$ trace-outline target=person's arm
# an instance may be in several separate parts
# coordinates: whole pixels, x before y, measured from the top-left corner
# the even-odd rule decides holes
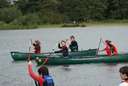
[[[105,49],[104,49],[100,50],[97,51],[100,52],[105,51]]]
[[[42,86],[43,82],[43,78],[39,75],[37,73],[33,72],[32,67],[32,63],[33,62],[29,61],[28,66],[28,72],[31,77],[35,80],[39,82],[40,86]]]
[[[58,48],[60,48],[61,50],[62,47],[60,43],[58,43]]]
[[[107,49],[107,47],[106,47],[103,49],[97,51],[101,52],[108,50]]]
[[[55,53],[62,53],[64,51],[62,50],[58,50],[58,51],[53,52]]]

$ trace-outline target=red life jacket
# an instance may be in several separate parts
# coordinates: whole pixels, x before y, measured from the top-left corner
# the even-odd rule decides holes
[[[34,53],[39,54],[41,51],[39,49],[35,49]]]
[[[41,53],[41,48],[39,44],[33,44],[34,48],[34,53],[38,54]]]
[[[118,51],[116,47],[112,44],[111,45],[111,46],[106,43],[106,46],[105,50],[107,55],[109,56],[113,55],[117,55],[118,53]]]

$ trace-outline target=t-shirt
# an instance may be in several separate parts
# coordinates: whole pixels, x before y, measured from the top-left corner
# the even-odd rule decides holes
[[[123,82],[118,86],[128,86],[128,83],[127,82]]]

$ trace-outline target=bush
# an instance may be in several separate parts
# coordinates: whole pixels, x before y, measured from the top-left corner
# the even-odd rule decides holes
[[[4,30],[13,29],[32,29],[37,28],[37,25],[23,25],[13,24],[9,24],[2,22],[0,22],[0,29]]]
[[[1,8],[0,11],[0,21],[7,22],[5,23],[10,23],[11,22],[23,14],[15,7],[10,7],[8,8]]]
[[[61,23],[65,20],[64,19],[63,15],[59,14],[60,13],[55,13],[51,11],[46,11],[48,12],[43,13],[45,12],[41,13],[40,12],[40,16],[42,23],[46,23],[55,24]]]
[[[39,16],[36,14],[27,14],[29,15],[22,16],[14,20],[12,23],[13,24],[26,25],[36,25],[40,24],[41,21],[40,20]]]
[[[0,0],[0,8],[10,7],[9,6],[10,4],[8,0]]]

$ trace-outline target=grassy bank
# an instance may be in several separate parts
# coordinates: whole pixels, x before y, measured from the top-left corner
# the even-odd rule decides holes
[[[3,23],[5,24],[0,24],[0,30],[6,30],[17,29],[15,30],[20,29],[33,29],[38,28],[38,25],[24,25],[12,24],[7,24]]]
[[[71,27],[86,27],[91,26],[102,25],[106,26],[111,25],[128,25],[128,20],[107,20],[105,21],[93,21],[83,22],[79,24],[65,23],[67,24],[48,24],[36,25],[38,24],[34,25],[24,25],[12,24],[0,23],[0,30],[4,30],[19,29],[30,29],[45,28],[56,28]]]
[[[65,23],[67,24],[50,24],[40,25],[37,27],[42,28],[55,28],[58,27],[56,28],[70,27],[84,27],[93,26],[102,25],[106,26],[111,25],[127,25],[128,27],[128,20],[106,20],[102,21],[93,21],[83,22],[79,24]]]
[[[128,25],[128,20],[106,20],[102,21],[92,21],[84,22],[84,24],[86,24],[88,26],[103,25],[106,25],[104,26],[109,25]]]

